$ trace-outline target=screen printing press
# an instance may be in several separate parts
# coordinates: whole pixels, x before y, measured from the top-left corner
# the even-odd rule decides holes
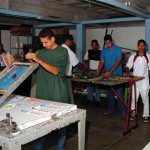
[[[71,80],[71,82],[69,82],[70,86],[69,84],[70,89],[72,86],[72,82],[90,82],[94,84],[97,84],[101,86],[105,86],[107,89],[107,85],[113,92],[113,93],[117,96],[118,100],[122,101],[126,107],[127,111],[127,115],[126,119],[125,128],[123,132],[123,135],[125,135],[137,127],[138,127],[137,118],[137,114],[136,107],[135,105],[135,110],[131,110],[131,94],[133,89],[134,91],[134,96],[136,100],[136,86],[135,82],[140,80],[144,79],[144,77],[136,76],[127,76],[129,77],[121,76],[111,76],[111,77],[106,79],[101,76],[93,77],[88,78],[88,77],[84,75],[85,76],[79,75],[75,75]],[[128,91],[127,94],[127,101],[125,101],[125,99],[121,97],[120,96],[117,92],[114,87],[117,85],[121,85],[119,84],[126,84],[126,87]],[[135,113],[134,124],[130,125],[130,114],[134,111]],[[72,95],[70,91],[70,97],[73,104],[74,101],[73,94]],[[136,106],[136,101],[135,104]],[[73,89],[72,92],[73,93]]]
[[[64,127],[74,122],[78,122],[78,127],[79,131],[78,138],[78,146],[79,150],[84,150],[85,138],[85,124],[86,110],[78,109],[76,105],[70,104],[60,103],[49,101],[27,97],[16,95],[10,95],[38,66],[36,63],[13,63],[12,66],[5,68],[0,74],[0,132],[0,145],[2,148],[2,150],[21,150],[21,145],[23,145],[50,133],[51,131],[59,129]]]

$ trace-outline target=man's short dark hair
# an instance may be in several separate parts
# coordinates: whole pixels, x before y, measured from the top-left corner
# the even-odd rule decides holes
[[[96,43],[96,45],[99,45],[97,40],[95,39],[94,38],[91,42],[91,44],[94,43]]]
[[[70,34],[70,38],[73,42],[74,39],[72,35],[70,33],[69,36]]]
[[[73,41],[73,36],[69,34],[64,34],[63,36],[63,40],[64,44],[67,40]]]
[[[106,40],[112,41],[112,36],[108,34],[104,36],[104,41],[108,41]]]
[[[142,39],[141,39],[139,40],[138,41],[138,46],[140,43],[144,43],[142,44],[146,45],[146,41]]]
[[[52,28],[44,28],[44,29],[40,31],[39,36],[41,38],[48,37],[49,38],[54,37],[54,34],[52,30],[50,29]]]

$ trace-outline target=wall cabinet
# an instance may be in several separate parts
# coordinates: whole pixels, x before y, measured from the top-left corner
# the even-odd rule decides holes
[[[23,58],[26,53],[30,51],[32,51],[32,36],[30,35],[15,35],[11,34],[10,37],[10,53],[16,58],[21,60],[22,62],[23,60]]]

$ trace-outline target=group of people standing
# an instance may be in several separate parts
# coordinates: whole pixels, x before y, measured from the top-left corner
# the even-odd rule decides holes
[[[133,110],[130,117],[130,120],[133,120],[137,114],[135,114],[135,107],[137,107],[137,104],[140,94],[143,102],[143,121],[145,122],[149,122],[149,88],[150,58],[150,54],[146,53],[146,44],[145,40],[142,39],[137,42],[137,47],[138,51],[130,56],[124,70],[123,71],[122,64],[122,51],[120,47],[114,44],[113,40],[111,36],[112,35],[105,35],[104,39],[105,47],[101,50],[98,49],[94,49],[93,45],[93,41],[97,41],[96,40],[92,40],[91,45],[92,49],[88,50],[84,58],[86,60],[88,59],[91,64],[89,67],[91,71],[97,71],[99,76],[101,73],[104,78],[108,78],[113,75],[123,76],[124,75],[126,77],[131,75],[130,70],[132,69],[133,73],[131,74],[134,76],[140,76],[144,77],[144,79],[136,82],[136,101],[135,99],[134,90],[132,90],[131,110]],[[112,90],[108,88],[106,89],[107,101],[107,109],[104,113],[104,115],[109,115],[112,117],[114,113],[115,100],[115,96]],[[88,103],[94,100],[95,98],[95,102],[99,101],[100,87],[101,86],[96,85],[95,96],[93,94],[93,89],[92,89],[95,85],[90,83],[87,87],[87,101]],[[119,107],[121,111],[121,115],[123,119],[126,119],[126,108],[123,102],[119,100],[117,100]],[[121,98],[122,97],[124,100],[124,89],[122,85],[121,85],[114,86],[115,89]],[[93,61],[98,62],[100,63],[98,64],[94,64]],[[91,57],[92,53],[95,57],[95,58]],[[92,67],[93,64],[95,65],[95,68]],[[97,47],[98,46],[98,42],[94,42],[97,43]],[[97,54],[97,59],[96,61],[96,56],[95,56]]]
[[[64,42],[60,47],[55,41],[55,36],[50,28],[45,28],[39,32],[39,37],[41,42],[44,48],[39,51],[38,54],[32,53],[27,53],[25,57],[29,60],[33,60],[39,64],[39,67],[37,71],[37,79],[36,94],[36,98],[58,102],[69,103],[69,95],[66,76],[70,77],[72,74],[72,67],[77,66],[80,68],[90,76],[92,74],[98,75],[103,74],[103,77],[108,78],[112,75],[123,75],[122,63],[122,51],[120,47],[114,44],[113,40],[111,35],[106,35],[104,38],[105,47],[101,51],[97,40],[92,40],[91,45],[92,49],[88,50],[85,55],[84,59],[86,60],[86,66],[80,62],[76,56],[71,50],[73,42],[73,37],[70,35],[64,35]],[[137,100],[140,93],[143,100],[144,108],[143,114],[144,120],[148,122],[149,112],[149,100],[148,96],[149,86],[149,79],[150,55],[145,52],[146,48],[146,44],[144,40],[139,40],[137,45],[138,51],[135,58],[134,54],[130,56],[130,57],[126,66],[126,75],[128,75],[131,68],[133,68],[133,76],[141,76],[146,77],[142,80],[137,82],[136,86],[137,92]],[[88,103],[94,100],[98,103],[100,102],[100,87],[92,84],[88,84],[87,87],[88,92],[87,99]],[[113,117],[114,111],[115,99],[114,94],[109,87],[106,91],[107,97],[107,111],[104,113]],[[63,128],[58,130],[58,135],[57,139],[56,150],[65,150],[66,131],[66,127]],[[35,141],[33,150],[42,150],[44,145],[45,137]],[[118,102],[121,112],[121,116],[126,120],[126,108],[124,104],[119,99]],[[122,98],[123,96],[123,87],[119,85],[114,87]],[[131,109],[134,109],[134,101],[132,101]],[[94,88],[96,88],[96,93],[94,97]]]
[[[98,41],[93,39],[91,43],[92,49],[87,51],[86,55],[85,56],[85,60],[89,59],[91,64],[90,67],[91,71],[93,71],[91,68],[94,66],[95,66],[94,71],[98,73],[96,74],[98,75],[103,74],[104,79],[105,78],[109,78],[112,75],[117,75],[121,76],[123,75],[122,64],[121,66],[122,56],[122,52],[121,48],[114,44],[111,35],[105,35],[104,40],[104,42],[106,46],[101,50],[98,49],[98,47],[99,43],[94,41]],[[109,115],[112,117],[114,113],[115,100],[115,96],[112,90],[108,88],[106,91],[107,99],[107,108],[106,112],[104,112],[105,115]],[[87,93],[88,91],[87,98],[87,102],[92,101],[93,101],[93,97],[96,101],[100,102],[100,85],[96,85],[95,96],[94,96],[90,93],[93,93],[93,86],[95,86],[94,84],[90,83],[91,84],[87,86]],[[116,101],[118,102],[121,112],[121,114],[122,118],[126,119],[126,108],[124,104],[120,100]],[[123,87],[119,85],[117,86],[115,86],[115,88],[118,93],[122,98],[123,96]],[[96,45],[97,45],[97,47],[95,50],[94,48],[94,44]],[[93,41],[96,42],[94,43],[93,42]]]

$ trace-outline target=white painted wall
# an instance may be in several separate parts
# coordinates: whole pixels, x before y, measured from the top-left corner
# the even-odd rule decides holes
[[[113,40],[114,38],[115,43],[121,47],[129,48],[130,49],[135,49],[136,51],[137,41],[140,39],[144,39],[145,41],[145,26],[140,26],[142,27],[122,27],[112,28],[108,28],[108,34],[111,34],[112,29],[113,30],[112,34]],[[97,39],[102,49],[103,47],[103,40],[105,33],[106,29],[101,29],[102,28],[98,29],[87,29],[86,32],[86,50],[90,49],[91,48],[90,44],[92,39]],[[74,30],[70,30],[70,35],[71,33],[74,37],[75,42],[76,40],[76,31]]]
[[[10,52],[10,31],[6,30],[1,30],[1,43],[3,44],[4,48],[5,51]]]

